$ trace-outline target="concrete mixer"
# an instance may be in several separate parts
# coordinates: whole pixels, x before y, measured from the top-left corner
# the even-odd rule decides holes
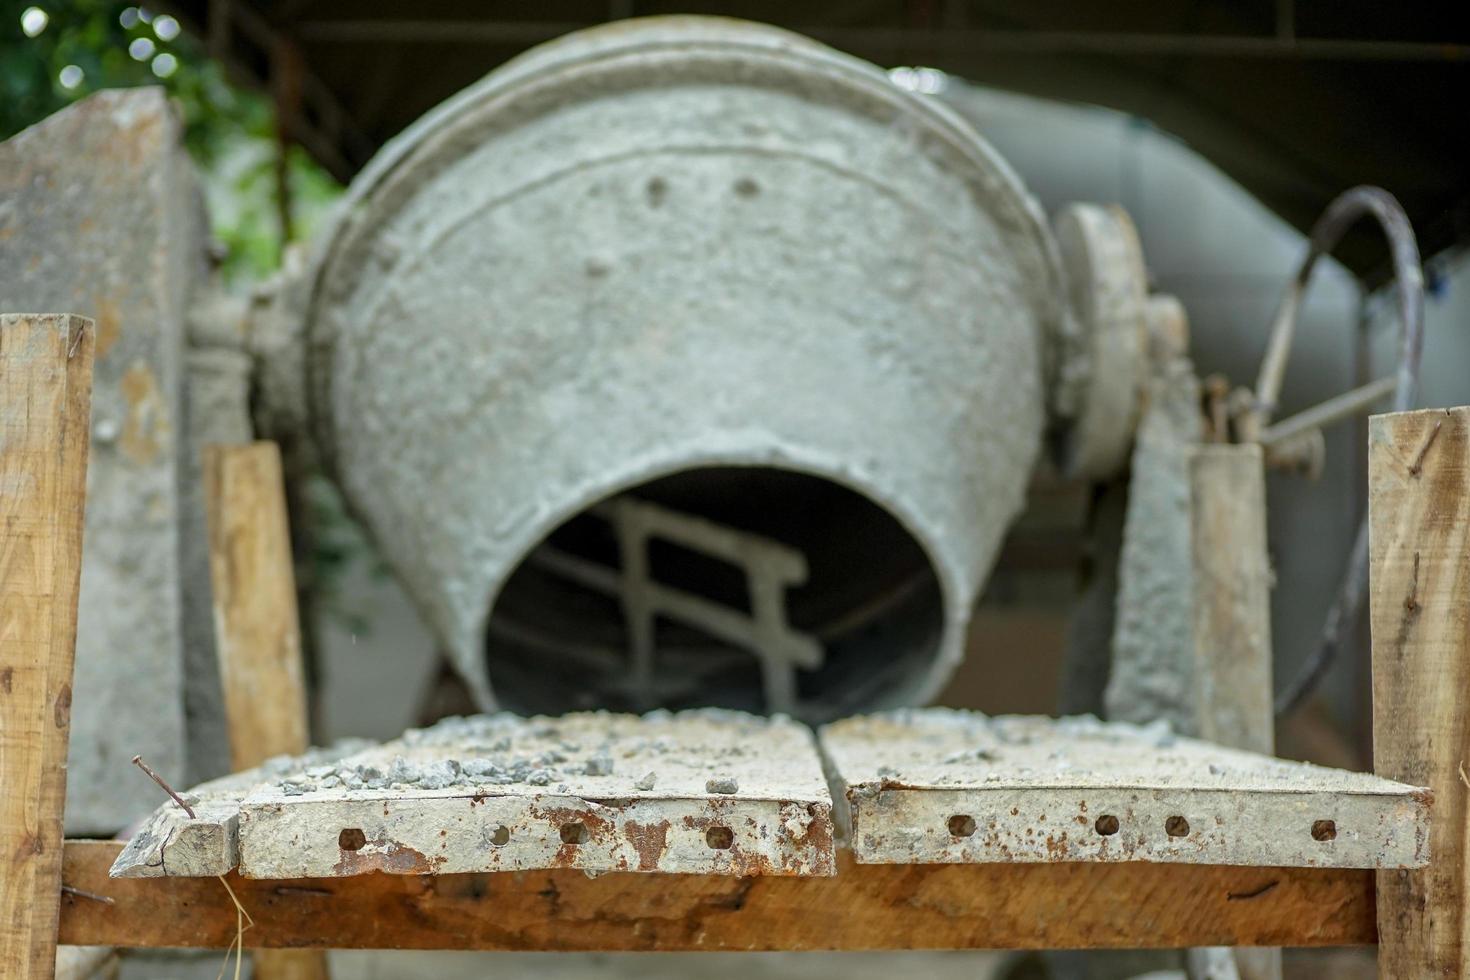
[[[355,513],[364,521],[481,702],[526,710],[714,703],[827,717],[858,708],[923,702],[937,691],[960,656],[967,620],[1040,450],[1065,313],[1054,239],[1015,176],[969,127],[935,103],[899,90],[878,70],[780,30],[692,17],[602,27],[536,49],[463,92],[394,141],[352,185],[341,218],[318,244],[302,313],[304,420]]]
[[[76,826],[98,831],[138,790],[104,763],[119,727],[160,766],[208,774],[218,707],[198,470],[199,446],[266,436],[328,475],[421,612],[479,708],[539,712],[711,705],[791,714],[809,721],[931,700],[962,658],[970,614],[1040,460],[1067,479],[1104,479],[1127,465],[1150,381],[1167,364],[1192,384],[1182,310],[1149,292],[1136,236],[1121,209],[1076,204],[1048,221],[983,136],[937,101],[900,88],[881,70],[779,29],[714,18],[647,18],[580,32],[511,60],[404,131],[358,176],[308,254],[246,300],[224,293],[205,272],[203,226],[176,119],[157,91],[102,92],[5,144],[11,215],[27,232],[4,241],[3,307],[101,311],[93,471],[78,672],[78,703],[105,703],[130,658],[116,656],[116,637],[138,636],[149,680],[103,718],[78,718],[73,750]],[[1185,395],[1154,402],[1183,407],[1182,440],[1198,440],[1199,420]],[[132,609],[169,607],[179,615],[148,620],[146,645]],[[151,576],[134,575],[136,548],[159,550]]]

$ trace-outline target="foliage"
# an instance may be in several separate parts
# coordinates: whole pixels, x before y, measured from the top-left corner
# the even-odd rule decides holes
[[[198,40],[184,33],[170,15],[120,0],[0,0],[0,139],[4,139],[97,90],[150,85],[164,86],[184,120],[186,147],[200,169],[214,237],[225,247],[225,280],[241,288],[266,276],[279,265],[283,245],[278,211],[276,170],[279,151],[271,104],[264,95],[232,85]],[[358,634],[367,628],[339,588],[350,563],[373,554],[325,481],[313,477],[306,488],[310,525],[314,528],[312,553],[298,570],[299,579],[313,591],[315,609]],[[304,238],[341,188],[295,146],[287,156],[287,178],[293,209],[293,232]]]
[[[0,140],[99,89],[161,84],[174,99],[185,123],[187,148],[201,169],[215,237],[226,247],[225,277],[240,283],[264,276],[279,264],[282,245],[276,199],[277,145],[270,103],[262,94],[231,85],[220,66],[206,56],[201,42],[181,31],[171,16],[120,0],[0,0]],[[296,235],[305,235],[340,188],[298,148],[288,154],[288,182]]]

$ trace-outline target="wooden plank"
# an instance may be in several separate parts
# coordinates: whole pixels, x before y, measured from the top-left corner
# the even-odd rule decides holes
[[[1267,548],[1265,481],[1261,448],[1256,444],[1224,445],[1197,446],[1190,458],[1190,505],[1193,605],[1194,674],[1197,700],[1197,730],[1201,738],[1230,747],[1268,754],[1274,753],[1274,725],[1270,593],[1272,576]],[[1235,950],[1233,959],[1242,980],[1280,980],[1283,973],[1279,949]],[[1203,949],[1198,955],[1220,955]]]
[[[1470,407],[1379,415],[1369,421],[1369,486],[1374,758],[1378,773],[1429,785],[1436,801],[1428,867],[1422,871],[1381,873],[1378,884],[1378,913],[1383,942],[1380,952],[1380,971],[1388,978],[1470,977],[1470,925],[1466,835],[1469,822],[1470,713],[1465,706],[1470,687]]]
[[[834,828],[828,787],[810,729],[790,721],[710,709],[639,716],[598,712],[529,718],[508,714],[449,719],[380,745],[355,740],[288,757],[189,790],[197,816],[192,819],[168,800],[130,841],[111,872],[117,877],[190,877],[223,874],[237,865],[246,877],[354,876],[379,871],[410,874],[532,870],[567,867],[593,872],[629,870],[668,873],[827,875],[834,873]]]
[[[220,876],[238,865],[238,801],[254,784],[254,777],[236,774],[202,784],[182,796],[194,811],[192,817],[171,800],[157,808],[129,839],[110,873],[117,877]]]
[[[1271,573],[1267,551],[1265,486],[1260,446],[1253,445],[1211,445],[1195,448],[1190,461],[1195,673],[1200,738],[1222,745],[1268,754],[1274,751],[1274,730],[1270,601]]]
[[[343,759],[335,765],[308,766],[257,788],[240,805],[240,871],[250,877],[352,876],[377,871],[400,873],[505,871],[568,867],[589,871],[800,875],[833,874],[834,833],[829,792],[811,731],[793,722],[727,711],[699,710],[638,716],[599,712],[527,719],[507,714],[452,719]]]
[[[280,453],[274,442],[256,442],[246,446],[207,446],[203,462],[217,649],[233,765],[236,770],[252,769],[274,755],[304,753],[309,744],[309,721],[303,671],[297,597]],[[329,973],[324,953],[313,951],[256,951],[253,975],[262,980],[325,980]],[[210,849],[229,861],[234,840],[228,816],[224,817],[226,833]]]
[[[858,861],[877,863],[1139,862],[1318,867],[1420,867],[1427,858],[1428,801],[1422,789],[1362,774],[1271,758],[1173,735],[1162,722],[1151,726],[1101,722],[1089,716],[1059,719],[1029,716],[990,717],[948,709],[908,709],[836,722],[820,729],[821,744],[851,813],[851,845]]]
[[[0,978],[49,978],[54,975],[66,772],[88,446],[93,349],[93,323],[78,316],[0,316],[0,505],[5,519],[0,545]]]
[[[128,841],[110,872],[113,877],[203,877],[224,875],[238,866],[238,833],[240,801],[262,782],[277,780],[302,768],[334,764],[344,758],[373,744],[363,739],[343,739],[329,747],[313,749],[302,755],[276,757],[259,767],[201,784],[182,794],[195,813],[191,819],[172,799],[159,806]]]
[[[167,806],[158,808],[130,838],[114,872],[119,877],[156,877],[220,875],[238,866],[238,799],[230,798],[219,803],[194,800],[202,794],[196,790],[187,797],[194,814],[193,818],[172,802]]]
[[[1372,873],[1367,871],[1127,864],[985,865],[857,865],[841,851],[836,877],[749,877],[611,873],[590,879],[577,870],[431,876],[382,875],[285,881],[226,878],[255,922],[248,941],[265,946],[568,951],[815,950],[1180,947],[1194,945],[1338,946],[1375,942]],[[64,881],[75,888],[112,898],[111,905],[69,893],[63,900],[62,939],[66,943],[225,948],[235,936],[236,912],[218,879],[109,879],[106,872],[121,846],[114,842],[69,841]]]
[[[295,583],[279,448],[273,442],[259,442],[244,446],[210,446],[205,450],[206,500],[209,525],[210,567],[215,609],[216,636],[234,769],[250,769],[273,755],[302,753],[310,744]]]

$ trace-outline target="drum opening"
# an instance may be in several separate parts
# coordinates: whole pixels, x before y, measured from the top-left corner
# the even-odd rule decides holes
[[[675,473],[602,500],[558,526],[519,563],[499,593],[486,629],[486,663],[501,706],[524,713],[551,713],[590,708],[633,711],[709,706],[792,714],[814,722],[884,703],[884,695],[929,669],[942,641],[945,620],[941,587],[925,551],[895,516],[863,494],[821,477],[768,467],[704,467]]]

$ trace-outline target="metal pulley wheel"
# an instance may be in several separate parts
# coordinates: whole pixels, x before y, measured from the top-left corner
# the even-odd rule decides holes
[[[1058,456],[1063,473],[1077,479],[1104,480],[1120,472],[1127,464],[1140,415],[1149,366],[1150,311],[1146,272],[1136,230],[1122,207],[1074,203],[1061,211],[1054,222],[1071,307],[1080,322],[1086,370],[1076,417],[1062,435]]]

